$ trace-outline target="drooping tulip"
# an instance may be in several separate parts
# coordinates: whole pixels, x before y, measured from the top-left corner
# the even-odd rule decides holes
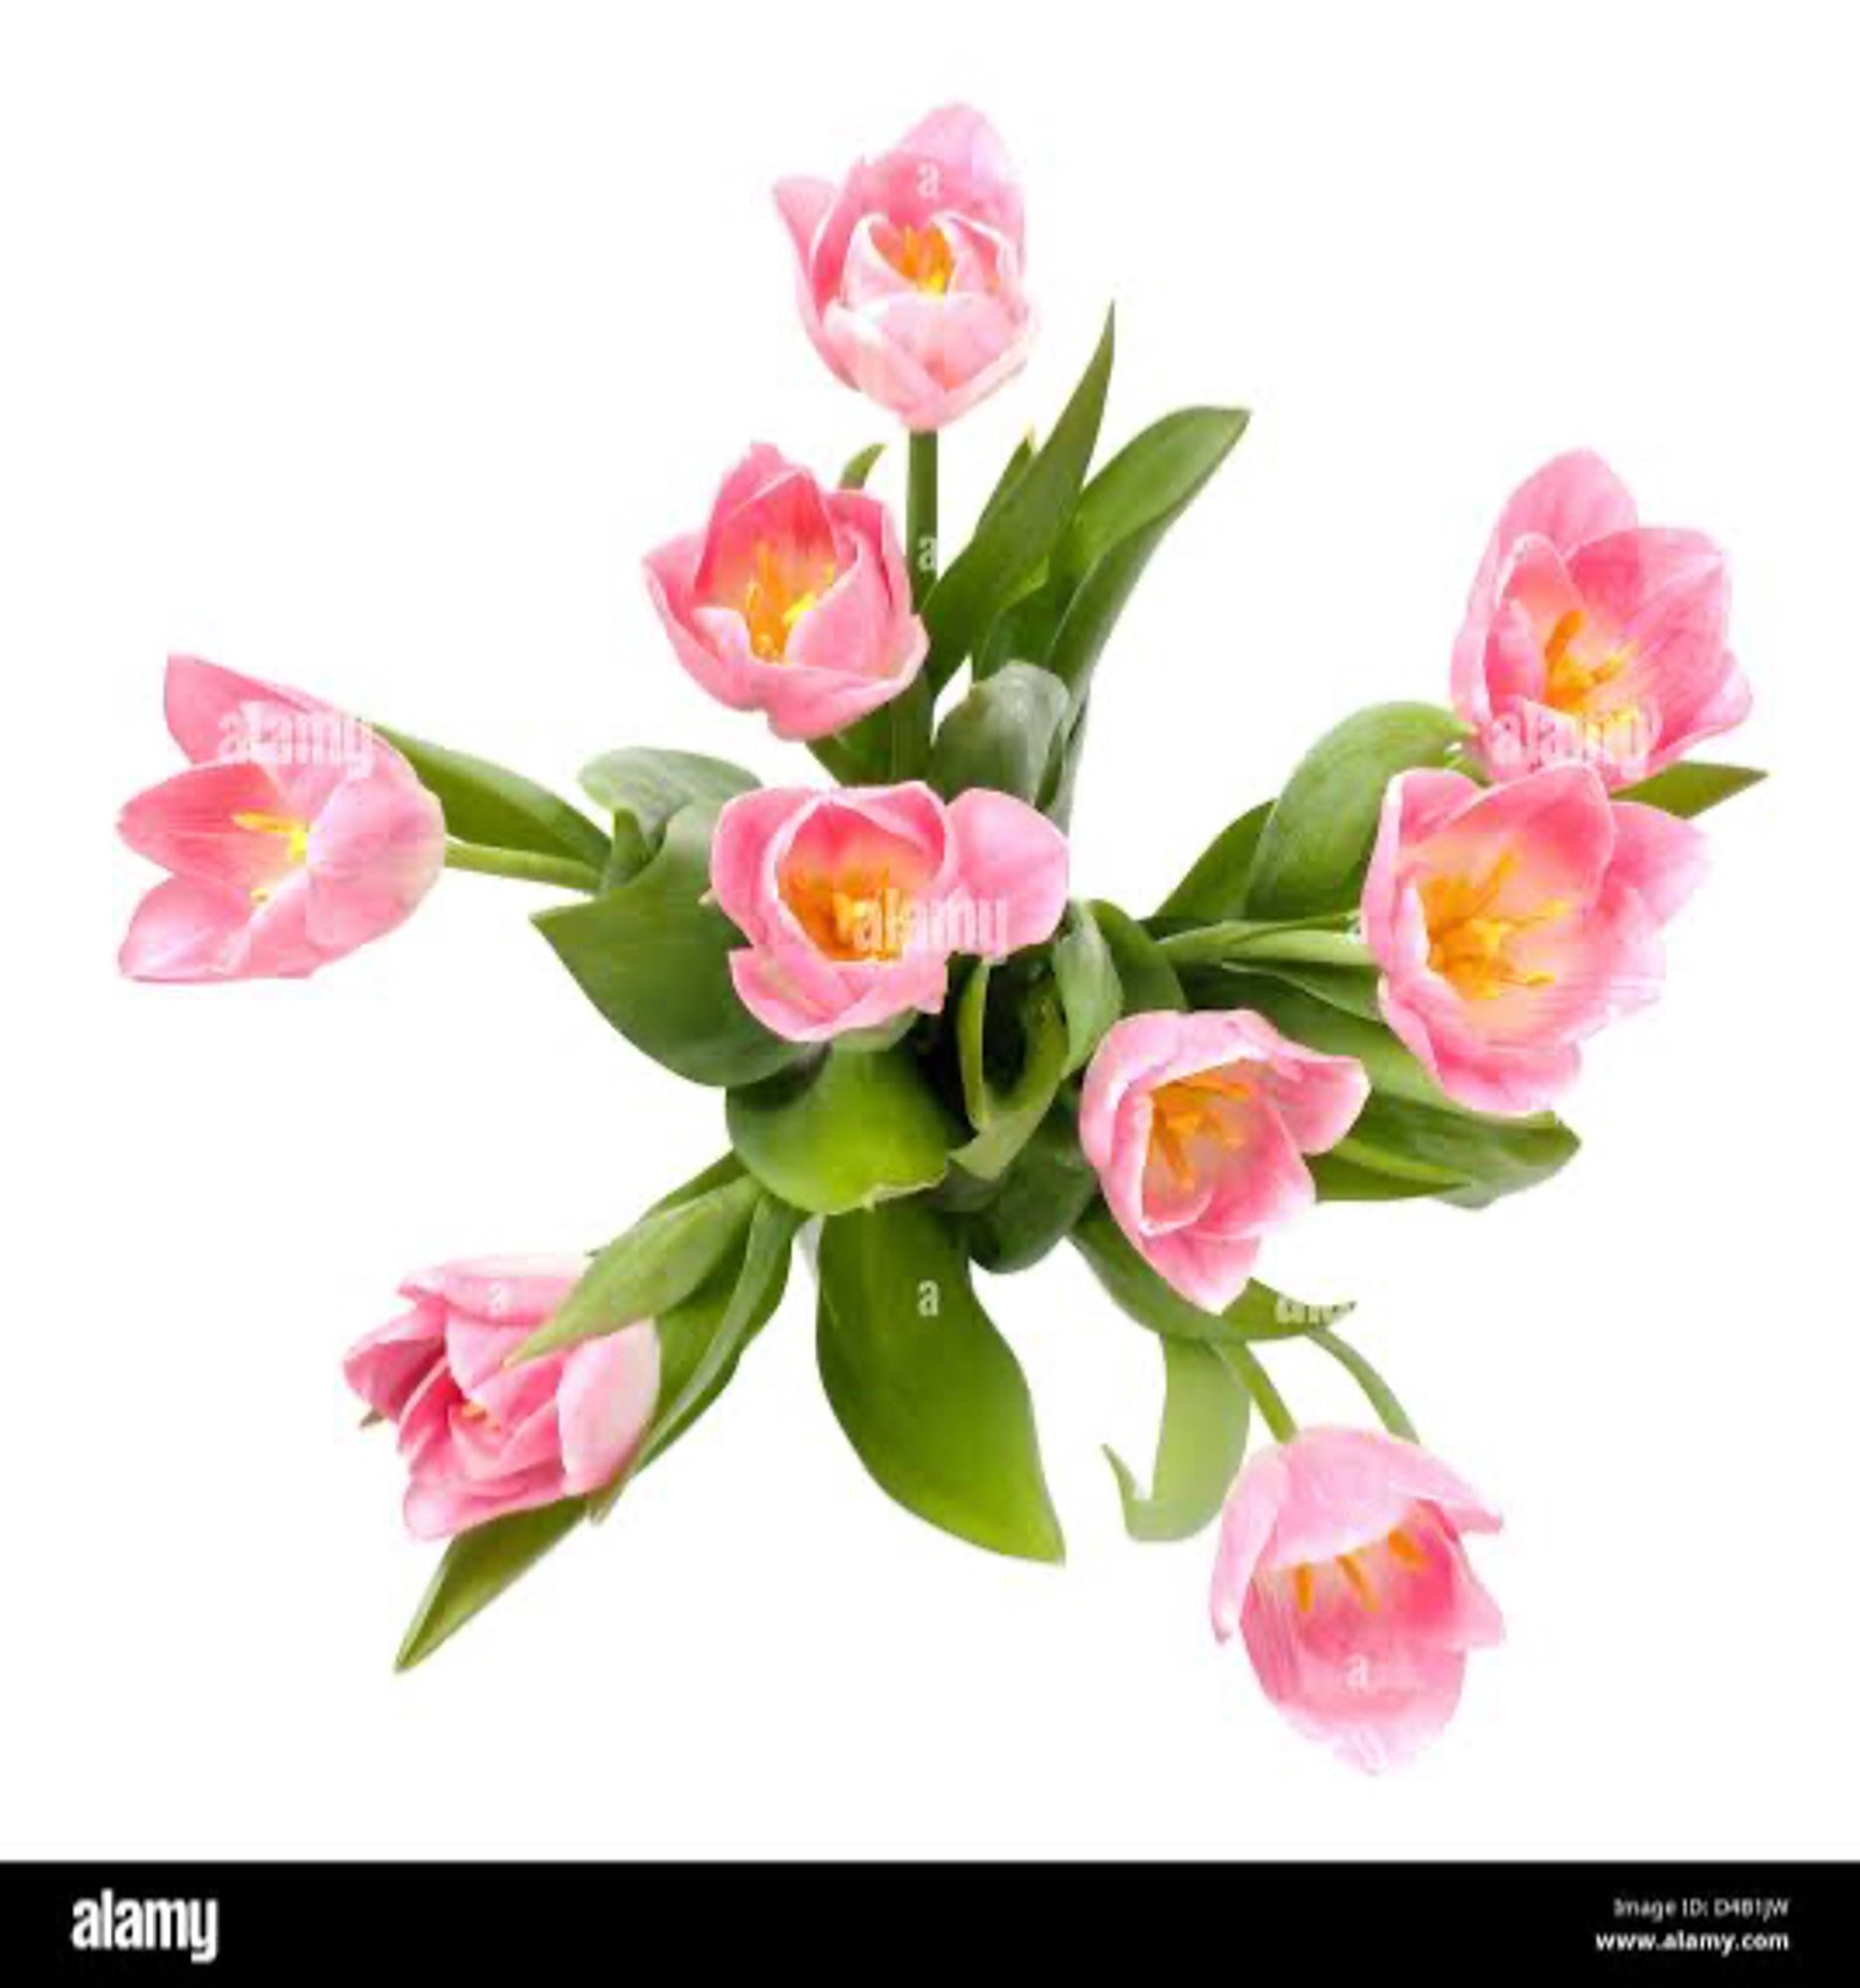
[[[1502,1641],[1502,1617],[1469,1566],[1460,1536],[1499,1530],[1500,1519],[1456,1476],[1419,1445],[1372,1431],[1314,1427],[1247,1462],[1226,1501],[1212,1585],[1211,1610],[1215,1633],[1224,1644],[1239,1635],[1268,1698],[1299,1731],[1330,1745],[1348,1762],[1370,1771],[1405,1761],[1441,1732],[1458,1704],[1468,1651]]]
[[[1664,971],[1660,931],[1704,873],[1704,837],[1689,823],[1639,803],[1611,802],[1599,774],[1587,766],[1562,764],[1486,789],[1460,774],[1421,769],[1398,776],[1389,786],[1363,898],[1364,938],[1382,969],[1379,1000],[1389,1025],[1454,1100],[1484,1111],[1517,1116],[1545,1107],[1575,1079],[1580,1069],[1579,1043],[1616,1017],[1654,999]]]
[[[811,475],[766,444],[757,444],[722,483],[705,532],[674,539],[645,562],[649,591],[681,663],[703,688],[733,709],[761,711],[778,738],[808,741],[836,731],[901,694],[914,681],[928,653],[928,632],[912,608],[910,582],[892,516],[880,501],[859,491],[822,490]]]
[[[1066,837],[1045,817],[1015,797],[975,788],[946,803],[921,781],[886,787],[758,790],[730,800],[721,813],[712,848],[711,875],[714,898],[749,942],[729,956],[737,994],[766,1028],[792,1041],[811,1042],[879,1026],[911,1011],[938,1013],[946,996],[949,957],[956,952],[996,958],[1052,935],[1065,909],[1069,869]]]
[[[936,110],[881,157],[856,164],[840,183],[793,177],[776,186],[776,201],[797,254],[800,308],[809,337],[835,374],[919,430],[940,429],[992,392],[1024,365],[1034,318],[1023,288],[1024,231],[1021,194],[1001,141],[979,112],[958,103]]]
[[[1302,1155],[1324,1151],[1344,1136],[1368,1097],[1369,1079],[1355,1059],[1319,1054],[1290,1041],[1256,1012],[1237,1010],[1194,1013],[1148,1012],[1118,1021],[1099,1044],[1086,1077],[1079,1118],[1080,1144],[1100,1178],[1107,1206],[1132,1245],[1182,1295],[1205,1310],[1222,1310],[1246,1288],[1266,1232],[1314,1203],[1315,1189]]]
[[[557,1309],[587,1267],[582,1258],[488,1258],[455,1263],[413,1276],[401,1287],[411,1309],[358,1342],[344,1361],[345,1378],[375,1412],[396,1425],[410,1480],[405,1502],[407,1528],[419,1539],[449,1537],[502,1515],[600,1490],[620,1475],[649,1429],[658,1395],[660,1366],[657,1332],[649,1320],[533,1360],[509,1364],[512,1355]]]
[[[121,970],[138,979],[190,982],[303,976],[395,928],[410,914],[444,867],[444,824],[440,808],[400,753],[358,722],[300,693],[258,682],[192,658],[176,656],[168,662],[166,720],[191,766],[128,802],[118,828],[128,846],[172,873],[142,899],[120,952]]]
[[[1475,732],[1477,752],[1491,777],[1506,780],[1553,762],[1592,764],[1611,788],[1638,781],[1745,719],[1751,691],[1727,644],[1729,593],[1724,558],[1712,541],[1695,531],[1641,527],[1631,495],[1599,456],[1580,450],[1557,458],[1526,481],[1507,503],[1481,563],[1453,654],[1452,689],[1457,712]]]

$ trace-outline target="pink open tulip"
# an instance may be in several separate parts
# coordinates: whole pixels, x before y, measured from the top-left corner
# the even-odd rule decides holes
[[[1239,1633],[1267,1696],[1293,1725],[1353,1764],[1371,1771],[1408,1759],[1441,1731],[1457,1706],[1468,1651],[1503,1640],[1500,1612],[1470,1569],[1459,1536],[1499,1530],[1500,1519],[1462,1482],[1419,1445],[1370,1431],[1314,1427],[1246,1464],[1227,1498],[1210,1598],[1215,1635],[1225,1644]]]
[[[1364,935],[1383,972],[1379,1000],[1390,1026],[1452,1098],[1477,1109],[1514,1116],[1544,1107],[1576,1078],[1580,1040],[1655,996],[1664,970],[1659,930],[1697,885],[1704,866],[1704,837],[1691,824],[1645,805],[1611,801],[1598,773],[1583,765],[1550,766],[1489,790],[1456,773],[1418,769],[1390,782],[1363,900]]]
[[[1480,567],[1453,656],[1453,698],[1459,714],[1476,733],[1478,751],[1490,776],[1504,780],[1549,763],[1577,761],[1594,765],[1610,787],[1637,781],[1745,719],[1751,703],[1749,687],[1727,646],[1728,586],[1724,559],[1714,544],[1698,532],[1639,527],[1632,497],[1600,457],[1581,450],[1556,458],[1525,483],[1507,503]]]
[[[254,681],[195,659],[176,656],[168,662],[165,716],[191,766],[129,802],[118,825],[127,845],[172,873],[142,899],[120,952],[121,969],[138,979],[195,982],[305,975],[399,925],[417,906],[444,866],[442,810],[399,752],[354,720],[296,692]]]
[[[1068,881],[1067,840],[1051,822],[1020,800],[987,789],[971,789],[946,804],[922,782],[887,787],[760,790],[732,799],[721,813],[712,849],[711,875],[714,898],[750,943],[729,956],[735,984],[743,1003],[774,1034],[807,1043],[881,1025],[909,1011],[938,1012],[947,992],[947,958],[956,951],[996,958],[1050,936],[1065,910]]]
[[[722,483],[705,532],[672,540],[645,562],[649,589],[681,663],[706,690],[733,709],[762,711],[779,738],[808,741],[832,733],[895,697],[912,683],[928,654],[928,632],[912,610],[910,582],[891,515],[878,500],[859,492],[821,489],[810,474],[766,444],[757,444]]]
[[[459,1262],[414,1276],[401,1287],[411,1309],[357,1343],[343,1363],[346,1381],[377,1414],[395,1423],[411,1478],[404,1505],[407,1526],[419,1539],[448,1537],[499,1516],[597,1491],[613,1481],[637,1451],[656,1408],[660,1370],[657,1332],[649,1320],[539,1358],[508,1366],[510,1357],[556,1310],[587,1267],[584,1258],[503,1258]]]
[[[1283,1038],[1262,1015],[1238,1011],[1147,1012],[1117,1022],[1100,1042],[1088,1071],[1079,1115],[1080,1144],[1100,1178],[1106,1203],[1126,1237],[1152,1267],[1194,1305],[1216,1312],[1233,1302],[1247,1285],[1266,1231],[1313,1204],[1316,1192],[1302,1155],[1326,1150],[1344,1136],[1365,1102],[1370,1085],[1361,1065],[1351,1058],[1317,1054]]]
[[[775,196],[798,256],[800,305],[807,332],[832,371],[920,431],[941,428],[994,390],[1025,363],[1033,316],[1022,287],[1024,240],[1021,195],[1000,140],[978,111],[952,104],[922,120],[893,151],[855,165],[839,185],[807,177],[783,180]]]

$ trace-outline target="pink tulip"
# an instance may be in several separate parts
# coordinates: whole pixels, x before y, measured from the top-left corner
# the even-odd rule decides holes
[[[344,1362],[345,1379],[377,1414],[395,1423],[411,1479],[404,1504],[407,1527],[419,1539],[449,1537],[502,1515],[596,1491],[611,1483],[633,1457],[650,1425],[659,1390],[660,1362],[656,1328],[647,1320],[554,1354],[510,1365],[510,1357],[556,1310],[587,1267],[583,1259],[505,1258],[456,1263],[411,1277],[401,1288],[412,1309],[356,1344]]]
[[[841,184],[797,177],[778,184],[775,197],[798,256],[800,306],[807,331],[832,372],[920,430],[940,429],[983,399],[1023,365],[1032,332],[1032,311],[1023,291],[1024,233],[1021,196],[1003,147],[984,117],[964,105],[951,105],[927,116],[892,152],[854,166]]]
[[[1225,1644],[1239,1632],[1267,1696],[1297,1729],[1330,1745],[1350,1763],[1372,1771],[1410,1758],[1443,1729],[1457,1705],[1468,1651],[1502,1641],[1503,1619],[1468,1565],[1460,1534],[1498,1531],[1501,1521],[1467,1486],[1420,1446],[1378,1432],[1314,1427],[1246,1464],[1227,1498],[1210,1598],[1215,1635]]]
[[[122,972],[138,979],[189,982],[305,975],[400,925],[417,906],[444,866],[442,810],[398,752],[354,720],[298,693],[250,680],[204,662],[177,656],[168,661],[165,717],[191,766],[130,801],[118,827],[128,846],[172,873],[141,900],[120,953]]]
[[[1033,808],[1005,794],[973,788],[946,804],[922,782],[837,790],[763,789],[731,799],[720,816],[710,860],[713,895],[750,943],[729,956],[735,985],[744,1004],[774,1034],[807,1043],[881,1025],[910,1011],[938,1012],[947,992],[947,958],[956,951],[996,958],[1050,936],[1065,910],[1069,853],[1064,835]]]
[[[1476,733],[1482,761],[1493,778],[1510,778],[1544,764],[1577,761],[1594,765],[1611,788],[1641,779],[1748,716],[1751,692],[1726,643],[1728,588],[1724,560],[1712,542],[1697,532],[1638,527],[1633,499],[1598,455],[1577,451],[1555,459],[1526,482],[1506,505],[1480,567],[1452,659],[1453,698],[1459,714]]]
[[[705,533],[673,540],[646,559],[647,585],[680,661],[705,690],[735,710],[762,710],[778,738],[807,741],[832,733],[902,693],[915,678],[928,653],[928,632],[911,607],[911,585],[892,519],[882,503],[858,491],[822,491],[811,475],[766,444],[757,444],[722,483]]]
[[[1542,1108],[1573,1081],[1581,1069],[1578,1042],[1619,1015],[1654,999],[1663,973],[1660,928],[1697,885],[1704,865],[1704,838],[1693,825],[1645,805],[1610,801],[1599,773],[1583,765],[1550,766],[1489,790],[1451,772],[1418,770],[1398,776],[1388,789],[1363,901],[1364,938],[1383,970],[1379,999],[1389,1025],[1452,1098],[1479,1110],[1516,1115]]]
[[[1249,1281],[1266,1231],[1313,1204],[1316,1191],[1302,1155],[1326,1150],[1345,1135],[1369,1095],[1368,1077],[1355,1059],[1318,1054],[1287,1040],[1256,1012],[1147,1012],[1118,1021],[1100,1042],[1086,1076],[1079,1120],[1081,1145],[1099,1174],[1109,1209],[1133,1246],[1181,1295],[1204,1310],[1219,1311],[1237,1299]]]

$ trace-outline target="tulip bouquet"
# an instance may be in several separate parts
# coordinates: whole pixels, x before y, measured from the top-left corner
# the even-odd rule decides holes
[[[904,521],[866,488],[879,446],[827,484],[765,444],[725,475],[706,523],[645,559],[645,583],[673,656],[705,692],[811,749],[831,783],[766,785],[733,762],[632,746],[595,759],[581,776],[598,819],[517,774],[191,658],[170,663],[166,719],[190,766],[128,805],[123,837],[169,873],[137,910],[121,958],[135,977],[192,982],[309,974],[406,920],[444,868],[515,879],[566,894],[532,920],[586,999],[638,1050],[721,1097],[730,1150],[590,1258],[485,1257],[413,1275],[401,1314],[353,1347],[346,1376],[405,1455],[411,1532],[450,1542],[400,1654],[415,1665],[664,1453],[715,1402],[780,1300],[797,1243],[813,1266],[819,1372],[835,1415],[869,1473],[900,1505],[967,1542],[1038,1561],[1063,1555],[1023,1372],[980,1301],[971,1270],[1016,1274],[1068,1243],[1162,1357],[1165,1407],[1149,1481],[1110,1457],[1129,1534],[1178,1541],[1220,1520],[1211,1612],[1287,1717],[1365,1767],[1405,1756],[1446,1722],[1471,1650],[1501,1633],[1463,1540],[1499,1523],[1487,1504],[1419,1444],[1406,1411],[1328,1309],[1281,1295],[1258,1274],[1273,1229],[1317,1204],[1432,1196],[1473,1209],[1554,1175],[1578,1142],[1552,1108],[1578,1077],[1581,1041],[1657,990],[1661,930],[1699,880],[1703,837],[1691,819],[1760,776],[1689,755],[1744,715],[1721,554],[1699,533],[1642,527],[1626,489],[1594,454],[1564,455],[1527,480],[1499,514],[1450,660],[1450,706],[1395,702],[1351,716],[1303,755],[1278,793],[1244,810],[1146,914],[1074,896],[1066,839],[1099,663],[1153,553],[1243,435],[1244,412],[1190,407],[1146,427],[1094,469],[1113,358],[1110,326],[1045,440],[1019,446],[953,558],[936,519],[940,432],[1022,366],[1032,334],[1020,192],[989,124],[952,106],[841,179],[780,185],[806,332],[832,372],[903,421]],[[1355,1377],[1379,1429],[1299,1428],[1266,1371],[1270,1341],[1308,1338]]]

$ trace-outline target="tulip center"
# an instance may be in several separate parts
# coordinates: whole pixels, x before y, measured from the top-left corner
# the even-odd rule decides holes
[[[1310,1615],[1322,1595],[1339,1592],[1369,1613],[1379,1609],[1385,1596],[1401,1574],[1425,1570],[1429,1561],[1423,1535],[1399,1524],[1379,1541],[1321,1562],[1300,1563],[1258,1578],[1282,1581],[1288,1587],[1298,1614]]]
[[[1544,703],[1565,716],[1580,717],[1589,713],[1598,692],[1618,678],[1626,668],[1632,651],[1625,646],[1597,653],[1596,644],[1582,642],[1586,618],[1582,608],[1567,610],[1556,622],[1544,644],[1545,678]]]
[[[921,292],[939,296],[946,293],[953,272],[954,260],[950,245],[941,230],[932,224],[921,229],[907,226],[893,233],[889,240],[880,242],[881,251],[895,269]]]
[[[1160,1160],[1180,1188],[1192,1187],[1196,1177],[1195,1144],[1207,1138],[1226,1151],[1239,1150],[1246,1138],[1244,1105],[1256,1095],[1254,1084],[1228,1068],[1209,1071],[1161,1084],[1151,1094],[1150,1154]]]
[[[1468,1001],[1486,1001],[1514,988],[1534,988],[1552,984],[1554,975],[1521,967],[1511,952],[1519,935],[1563,916],[1569,908],[1564,901],[1550,900],[1534,911],[1497,913],[1496,905],[1516,865],[1515,852],[1507,852],[1482,878],[1437,877],[1423,880],[1419,890],[1430,942],[1428,965]]]
[[[243,831],[281,839],[286,844],[286,868],[298,868],[306,862],[310,830],[309,824],[303,820],[260,812],[241,811],[233,815],[234,825]],[[271,897],[274,886],[269,883],[254,886],[250,894],[254,903],[262,905]]]
[[[743,591],[741,610],[755,655],[763,662],[779,663],[786,660],[786,645],[795,625],[834,583],[837,569],[830,560],[809,575],[799,576],[783,565],[768,542],[759,541],[754,552],[755,569]]]
[[[910,933],[912,901],[892,883],[889,868],[858,866],[831,876],[816,872],[799,872],[781,880],[781,897],[817,950],[836,961],[894,961],[903,954]]]

